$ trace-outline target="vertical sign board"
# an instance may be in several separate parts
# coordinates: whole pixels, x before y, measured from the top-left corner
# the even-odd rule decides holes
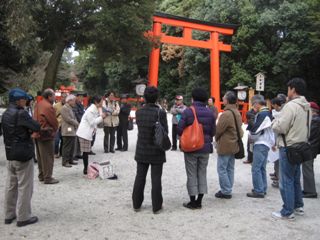
[[[265,75],[262,73],[258,73],[256,76],[256,91],[264,91],[265,87]]]

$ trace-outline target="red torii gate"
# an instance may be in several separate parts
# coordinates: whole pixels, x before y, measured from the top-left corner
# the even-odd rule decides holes
[[[159,41],[163,43],[209,49],[210,51],[211,62],[210,64],[211,72],[210,76],[211,80],[210,90],[211,96],[215,97],[217,106],[219,110],[221,109],[220,102],[220,72],[219,68],[220,66],[219,55],[220,51],[227,52],[231,52],[231,45],[225,44],[219,40],[219,34],[228,35],[232,35],[237,27],[237,25],[231,24],[224,24],[207,22],[161,13],[155,13],[153,17],[153,31],[148,31],[147,36]],[[149,85],[154,86],[158,86],[158,73],[159,69],[160,47],[154,45],[151,52],[149,66]],[[169,36],[162,32],[162,25],[164,24],[169,26],[180,27],[183,29],[183,36],[181,37]],[[210,33],[210,39],[206,40],[197,40],[193,39],[192,34],[193,30],[208,32]]]

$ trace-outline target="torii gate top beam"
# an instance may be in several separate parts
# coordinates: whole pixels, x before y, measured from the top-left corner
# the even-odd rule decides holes
[[[226,35],[233,35],[234,31],[238,28],[238,25],[232,24],[225,24],[219,23],[209,22],[193,19],[177,16],[172,15],[158,12],[156,12],[153,16],[153,21],[156,22],[172,26],[181,27],[185,27],[190,28],[196,30],[210,32],[217,32]]]

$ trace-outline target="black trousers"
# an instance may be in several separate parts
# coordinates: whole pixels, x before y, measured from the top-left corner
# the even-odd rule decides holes
[[[127,124],[125,123],[121,123],[117,128],[117,146],[120,150],[121,149],[127,150],[128,148],[128,135]]]
[[[74,151],[74,155],[73,153],[74,157],[79,156],[83,155],[82,154],[80,148],[79,138],[77,137],[76,136]]]
[[[303,179],[303,191],[310,193],[316,194],[316,188],[314,172],[314,160],[310,161],[308,161],[303,163],[302,165]]]
[[[151,165],[151,175],[152,189],[151,193],[152,197],[152,202],[153,210],[154,212],[160,210],[162,206],[163,201],[162,192],[162,187],[161,180],[162,174],[163,164],[155,164],[141,163],[137,163],[137,171],[135,180],[134,185],[132,197],[133,203],[133,207],[138,210],[141,206],[144,199],[144,191],[146,180],[147,173],[148,171],[149,165]]]
[[[104,130],[104,134],[105,132],[104,139],[104,151],[107,152],[114,151],[115,139],[115,132],[117,127],[106,127],[105,125]]]
[[[172,147],[173,149],[177,149],[177,124],[173,124],[172,127]]]
[[[76,138],[75,136],[63,136],[62,156],[62,165],[64,165],[68,163],[72,162],[73,158],[74,151]]]

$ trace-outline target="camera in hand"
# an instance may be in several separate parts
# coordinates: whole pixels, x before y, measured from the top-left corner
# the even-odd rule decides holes
[[[113,109],[106,107],[102,107],[102,109],[103,113],[110,114],[112,114],[113,110]]]

